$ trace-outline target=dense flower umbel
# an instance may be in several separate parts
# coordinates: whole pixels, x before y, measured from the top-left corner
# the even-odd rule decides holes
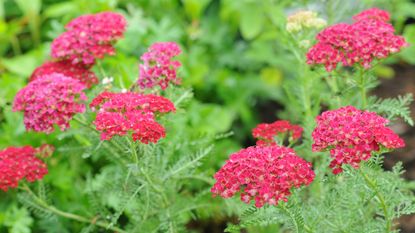
[[[386,11],[376,8],[372,8],[363,11],[360,13],[354,16],[353,15],[353,20],[358,21],[366,20],[369,19],[373,19],[382,21],[386,22],[390,20],[390,14]]]
[[[176,110],[172,102],[164,97],[151,94],[147,95],[129,92],[123,93],[119,93],[103,92],[94,99],[90,105],[93,110],[99,110],[94,124],[96,125],[97,130],[101,131],[101,140],[109,140],[116,135],[123,136],[132,131],[132,137],[134,141],[140,141],[146,144],[150,142],[155,143],[161,138],[165,137],[165,129],[156,120],[156,114],[172,112]]]
[[[326,22],[324,19],[320,18],[317,17],[317,13],[312,11],[300,11],[296,13],[287,17],[287,21],[286,30],[289,32],[298,32],[302,30],[315,28],[316,29],[320,29],[325,26],[326,26]]]
[[[158,84],[163,90],[167,88],[170,82],[177,85],[181,83],[181,79],[177,77],[177,70],[181,65],[180,61],[173,60],[174,57],[179,55],[181,51],[179,47],[176,43],[172,42],[160,42],[154,44],[149,48],[148,52],[144,53],[141,57],[143,64],[139,64],[140,74],[138,79],[138,83],[142,89],[148,88],[152,88]]]
[[[50,61],[46,62],[34,70],[29,80],[32,81],[44,76],[55,73],[59,73],[71,78],[78,80],[82,83],[89,88],[93,85],[99,82],[97,77],[94,72],[93,72],[81,65],[77,64],[73,64],[69,61],[64,60],[62,61],[55,61],[57,62]]]
[[[24,147],[10,147],[0,151],[0,189],[6,191],[10,188],[17,188],[19,180],[25,179],[30,182],[42,179],[44,175],[48,173],[47,169],[46,164],[36,157],[36,154],[43,154],[43,147],[36,149],[30,146],[26,146]],[[51,148],[50,146],[46,148]]]
[[[390,54],[398,52],[402,47],[407,45],[404,38],[394,34],[394,28],[388,23],[384,21],[387,17],[381,12],[372,9],[372,11],[364,12],[354,17],[358,20],[352,24],[341,23],[328,27],[317,35],[318,43],[311,48],[307,54],[307,63],[312,65],[321,64],[325,65],[327,71],[331,71],[336,68],[337,64],[341,63],[345,66],[352,66],[357,63],[368,69],[374,59],[380,59],[388,57]]]
[[[75,79],[73,79],[57,73],[53,73],[36,79],[31,82],[24,88],[17,93],[13,105],[13,111],[24,111],[24,122],[27,130],[32,130],[40,132],[50,133],[54,131],[54,124],[58,125],[62,131],[69,127],[69,122],[76,113],[81,113],[85,111],[85,105],[82,103],[87,99],[83,91],[87,87]]]
[[[373,112],[363,111],[359,110],[352,106],[347,106],[336,110],[326,111],[316,118],[317,125],[312,134],[314,141],[312,147],[313,151],[330,150],[332,161],[330,165],[334,174],[342,173],[342,164],[349,164],[358,169],[360,162],[368,160],[373,152],[379,151],[381,146],[390,149],[404,147],[405,145],[404,141],[388,127],[385,126],[389,121]]]
[[[241,190],[241,200],[247,203],[254,199],[256,207],[261,207],[267,203],[271,205],[277,205],[280,200],[287,201],[287,197],[291,194],[290,190],[293,188],[298,188],[303,185],[308,185],[313,181],[315,174],[311,168],[311,164],[296,155],[294,151],[290,148],[275,145],[267,147],[249,147],[231,155],[229,159],[226,163],[215,175],[216,182],[210,191],[215,195],[219,195],[225,198],[230,198]]]
[[[257,145],[276,145],[275,137],[288,133],[290,141],[294,140],[298,140],[301,136],[303,130],[300,126],[292,124],[288,121],[284,120],[279,120],[269,124],[265,123],[259,124],[252,130],[252,134],[254,138],[258,139]]]
[[[110,12],[103,12],[98,14],[81,16],[69,22],[66,26],[67,31],[62,34],[52,42],[51,49],[52,57],[59,59],[68,60],[75,64],[80,63],[88,67],[94,64],[96,58],[103,58],[106,54],[111,55],[115,55],[115,50],[113,46],[114,42],[122,37],[126,27],[126,20],[122,15]]]

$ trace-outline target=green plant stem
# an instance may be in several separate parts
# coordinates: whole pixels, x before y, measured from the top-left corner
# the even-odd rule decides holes
[[[373,191],[378,199],[384,214],[384,216],[386,223],[385,229],[385,233],[389,233],[391,229],[392,223],[390,218],[389,215],[385,200],[383,196],[379,191],[375,182],[371,179],[360,169],[361,170],[359,170],[369,188]]]
[[[365,84],[364,69],[362,68],[360,68],[359,73],[359,77],[360,85],[359,83],[361,97],[362,101],[362,109],[365,109],[367,105],[367,98]]]
[[[296,220],[293,213],[285,206],[285,203],[281,203],[283,204],[278,205],[290,218],[294,225],[296,229],[296,232],[300,232],[300,225]],[[306,231],[307,232],[311,233],[313,232],[311,228],[304,223],[304,225],[303,226]]]
[[[74,220],[80,222],[92,224],[103,228],[112,230],[119,233],[128,233],[120,228],[112,226],[108,223],[107,222],[97,221],[96,218],[89,219],[85,217],[78,215],[62,211],[53,206],[49,205],[43,200],[36,195],[27,185],[25,185],[21,188],[24,190],[30,195],[34,198],[35,202],[42,208],[62,217]]]

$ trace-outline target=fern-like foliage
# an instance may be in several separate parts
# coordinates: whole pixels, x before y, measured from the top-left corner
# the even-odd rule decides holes
[[[412,126],[414,125],[413,119],[411,118],[410,105],[413,101],[413,94],[409,93],[403,96],[398,96],[397,98],[377,99],[372,99],[372,104],[369,105],[370,109],[380,114],[385,115],[388,119],[393,120],[399,117],[403,119],[406,123]]]

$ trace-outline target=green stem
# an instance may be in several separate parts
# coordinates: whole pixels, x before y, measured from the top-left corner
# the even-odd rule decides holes
[[[371,190],[373,190],[373,191],[378,199],[384,214],[385,222],[386,220],[385,232],[388,233],[390,232],[392,224],[388,211],[385,200],[383,196],[379,191],[375,182],[371,179],[360,169],[361,170],[359,170],[363,177],[366,183]]]
[[[360,85],[359,83],[361,96],[362,102],[362,109],[365,109],[367,104],[367,100],[365,84],[364,69],[362,68],[361,67],[359,73],[359,77]]]
[[[300,225],[296,220],[295,216],[294,215],[285,205],[285,203],[282,203],[278,205],[290,218],[293,224],[296,229],[296,232],[300,232]],[[306,226],[305,222],[303,226],[306,231],[307,232],[311,233],[313,232],[311,228],[307,225]]]
[[[36,203],[37,204],[42,208],[62,217],[74,220],[80,222],[92,224],[103,228],[112,230],[119,233],[128,233],[120,228],[112,226],[108,223],[107,222],[99,221],[98,222],[96,218],[89,219],[85,217],[78,215],[62,211],[53,206],[49,205],[43,200],[36,195],[27,185],[25,185],[21,188],[30,194],[34,199]]]

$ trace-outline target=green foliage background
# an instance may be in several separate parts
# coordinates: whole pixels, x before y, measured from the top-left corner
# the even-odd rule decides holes
[[[287,48],[290,44],[283,26],[287,15],[298,10],[310,8],[319,11],[329,24],[349,19],[352,14],[373,5],[390,10],[396,30],[405,36],[409,43],[415,44],[415,25],[405,24],[406,19],[415,17],[415,4],[405,0],[389,1],[354,1],[316,0],[312,1],[234,0],[101,0],[94,1],[76,0],[67,1],[47,0],[0,0],[0,109],[0,147],[27,145],[38,146],[43,143],[53,144],[58,150],[49,161],[49,174],[37,189],[49,189],[49,196],[55,205],[70,212],[88,214],[95,207],[89,196],[105,184],[105,175],[113,175],[115,169],[107,159],[93,154],[101,148],[92,148],[89,136],[75,129],[83,127],[74,123],[75,130],[69,133],[57,132],[51,135],[25,132],[21,114],[11,112],[11,106],[15,93],[24,86],[32,71],[48,59],[50,42],[63,31],[66,23],[79,15],[104,11],[117,11],[125,15],[129,23],[125,38],[117,43],[117,55],[103,59],[102,64],[108,75],[114,77],[114,87],[120,89],[128,87],[138,77],[138,59],[149,45],[157,41],[174,41],[179,43],[184,51],[180,58],[184,65],[180,71],[183,78],[183,86],[194,90],[195,99],[186,103],[186,112],[179,126],[170,126],[171,132],[179,133],[190,141],[210,135],[233,132],[232,136],[216,141],[216,145],[198,169],[209,177],[219,168],[230,153],[238,150],[241,146],[254,144],[249,132],[258,122],[274,120],[278,117],[290,116],[291,120],[298,123],[302,120],[300,116],[291,114],[296,111],[281,107],[291,98],[284,95],[282,84],[295,85],[291,82],[297,73],[296,58]],[[40,218],[18,203],[16,191],[0,192],[0,232],[20,233],[39,232],[77,232],[84,228],[81,224],[59,218]],[[200,198],[209,205],[184,217],[184,223],[192,220],[220,222],[238,211],[237,203],[212,199],[207,190]],[[388,60],[387,65],[402,61],[414,64],[415,46],[410,46],[398,56]],[[120,205],[120,198],[109,192],[97,194],[113,209]],[[197,189],[208,189],[212,179],[201,182],[194,181],[186,185]],[[376,70],[379,76],[393,76],[393,70],[387,66],[381,66]],[[314,90],[317,96],[320,90]],[[274,232],[279,226],[273,226]],[[172,140],[178,144],[182,142]]]

